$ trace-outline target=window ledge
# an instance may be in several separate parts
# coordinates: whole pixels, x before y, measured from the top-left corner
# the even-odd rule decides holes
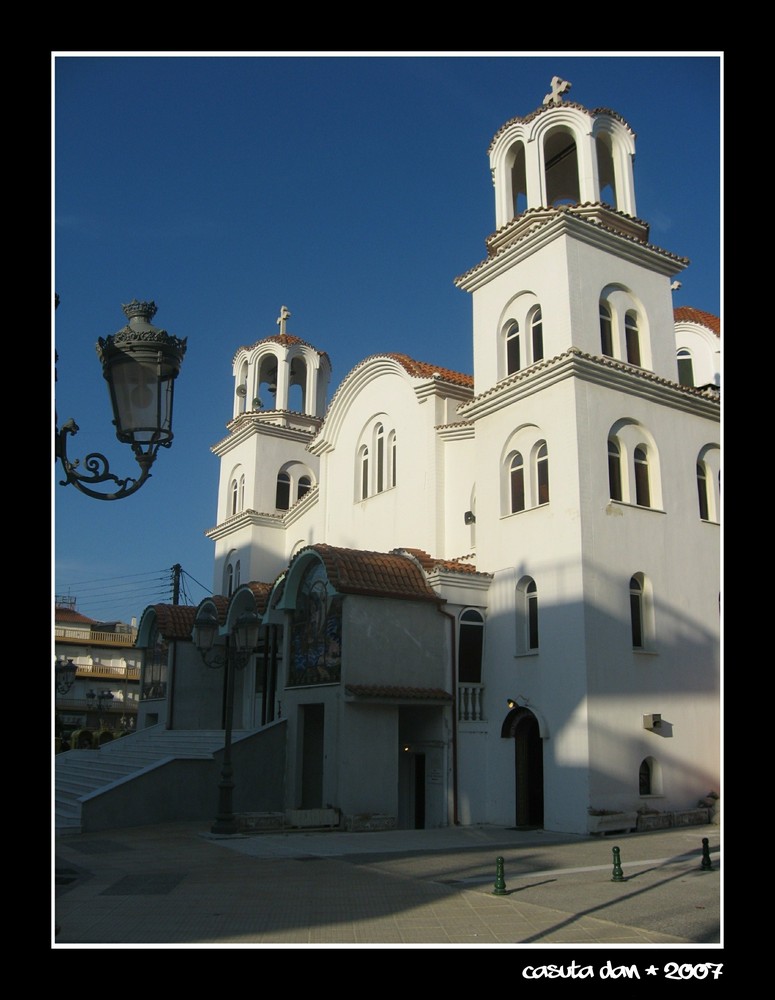
[[[516,653],[514,656],[515,659],[520,659],[532,657],[537,657],[540,651],[537,649],[521,653]]]
[[[664,509],[655,507],[648,507],[621,500],[616,500],[610,497],[607,502],[607,506],[611,506],[611,505],[646,511],[650,511],[656,513],[664,514],[667,512]]]
[[[657,650],[638,648],[633,647],[632,652],[637,655],[654,656],[659,655]]]

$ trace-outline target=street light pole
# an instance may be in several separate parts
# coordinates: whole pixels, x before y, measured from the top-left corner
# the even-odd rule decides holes
[[[195,643],[206,666],[217,669],[223,667],[225,671],[225,689],[224,748],[219,782],[218,803],[218,812],[211,829],[213,834],[232,835],[238,833],[239,825],[234,811],[233,794],[235,785],[232,758],[232,748],[235,676],[235,671],[244,669],[257,646],[260,620],[256,612],[247,612],[239,616],[232,635],[226,634],[222,653],[214,650],[215,638],[218,632],[218,620],[212,612],[204,610],[195,618],[193,634]]]

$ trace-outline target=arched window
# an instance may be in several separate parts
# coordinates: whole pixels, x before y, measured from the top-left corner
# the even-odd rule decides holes
[[[698,462],[696,465],[696,473],[698,490],[699,510],[701,520],[709,520],[708,485],[706,472],[704,463]]]
[[[609,487],[610,499],[618,501],[622,501],[621,459],[619,446],[614,439],[608,439],[608,465]]]
[[[276,503],[275,505],[278,510],[288,510],[290,505],[290,475],[286,472],[280,472],[277,477],[276,490]]]
[[[640,346],[637,319],[634,313],[628,312],[625,317],[625,334],[626,342],[627,360],[631,365],[641,366],[641,361]]]
[[[543,347],[542,320],[542,312],[539,307],[534,313],[531,322],[532,356],[532,362],[534,363],[543,359],[544,354]]]
[[[678,378],[680,384],[691,387],[695,385],[693,370],[693,366],[692,355],[688,349],[682,348],[677,351],[677,356]]]
[[[637,575],[630,578],[630,605],[631,625],[632,645],[634,649],[642,649],[644,646],[644,635],[643,606],[644,598],[642,585]]]
[[[655,652],[655,622],[653,594],[650,582],[643,573],[639,572],[630,577],[629,588],[632,648],[637,651]]]
[[[510,466],[510,481],[511,513],[525,510],[525,488],[524,465],[521,453],[516,453],[513,457]]]
[[[518,584],[516,590],[516,625],[517,629],[516,644],[517,655],[526,655],[537,652],[539,645],[538,612],[538,597],[536,581],[530,577],[524,577]]]
[[[238,482],[235,478],[231,483],[231,497],[230,514],[233,515],[237,513],[238,509]]]
[[[360,499],[366,499],[369,494],[369,471],[368,448],[364,445],[360,452]]]
[[[601,351],[604,356],[613,357],[613,346],[612,325],[611,312],[608,306],[601,302],[599,310],[601,343]]]
[[[636,499],[636,505],[644,507],[650,507],[650,498],[648,456],[644,446],[637,446],[634,451],[634,464]]]
[[[639,794],[643,796],[663,795],[663,783],[662,770],[659,762],[652,756],[648,756],[641,761],[638,774]]]
[[[377,424],[375,430],[376,454],[376,492],[380,493],[384,491],[385,469],[385,452],[384,429],[382,424]]]
[[[234,589],[234,572],[232,564],[230,562],[226,568],[226,596],[230,598],[233,593]]]
[[[458,661],[458,678],[461,683],[468,684],[481,684],[482,661],[484,628],[484,617],[476,610],[467,610],[460,615]]]
[[[245,476],[244,474],[239,478],[238,499],[238,510],[241,511],[244,509],[245,499]]]
[[[237,560],[235,564],[234,573],[234,589],[236,590],[240,585],[241,567],[240,560]]]
[[[520,370],[520,332],[518,323],[514,322],[510,327],[507,333],[506,340],[507,366],[507,375],[510,375]]]
[[[297,500],[302,498],[311,488],[311,480],[309,476],[301,476],[298,481],[297,494]]]
[[[541,443],[536,452],[536,469],[537,499],[539,505],[549,503],[548,449],[545,441]]]
[[[395,432],[393,432],[390,437],[390,486],[395,488],[397,481],[397,436]]]

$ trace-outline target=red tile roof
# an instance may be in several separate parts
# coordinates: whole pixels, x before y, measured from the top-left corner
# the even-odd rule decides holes
[[[478,574],[476,566],[470,563],[465,563],[458,559],[445,560],[433,558],[423,550],[413,548],[393,549],[396,554],[405,552],[418,560],[426,574],[439,569],[448,572],[459,572],[469,574],[488,576],[492,574]]]
[[[690,307],[680,307],[674,309],[674,318],[675,322],[692,322],[704,326],[713,332],[716,336],[720,337],[720,319],[713,314]]]
[[[280,344],[282,346],[287,347],[298,344],[308,347],[317,353],[319,356],[329,358],[327,352],[319,350],[309,343],[293,335],[287,334],[274,334],[261,339],[250,347],[245,347],[240,349],[250,350],[262,343],[272,342]]]
[[[411,376],[422,378],[430,378],[437,377],[444,381],[459,385],[473,387],[473,376],[429,363],[418,361],[404,354],[398,353],[388,353],[384,356],[395,359]]]
[[[315,551],[323,561],[330,583],[341,594],[355,594],[411,600],[427,600],[441,603],[442,599],[430,588],[420,567],[414,560],[395,553],[384,553],[336,547],[321,543],[308,546],[298,552],[294,560],[309,550]]]
[[[158,629],[164,639],[170,640],[175,639],[190,639],[197,608],[183,605],[156,604],[152,606],[156,614]]]
[[[442,689],[398,686],[346,684],[345,688],[346,692],[355,696],[384,699],[415,700],[452,701],[452,695]]]
[[[92,619],[80,613],[73,609],[65,607],[55,607],[55,622],[62,624],[81,624],[88,625],[101,624],[96,620]]]

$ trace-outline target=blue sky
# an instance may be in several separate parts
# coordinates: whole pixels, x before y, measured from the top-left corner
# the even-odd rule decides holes
[[[52,289],[61,299],[52,323],[57,360],[56,407],[60,424],[73,416],[81,430],[67,445],[72,458],[101,451],[121,477],[138,471],[129,448],[114,441],[107,390],[95,350],[96,341],[124,326],[123,302],[152,298],[159,308],[154,323],[189,343],[176,388],[173,446],[159,455],[149,482],[130,499],[100,502],[59,484],[60,467],[52,478],[54,594],[76,597],[78,610],[100,621],[138,619],[148,604],[171,600],[170,569],[177,563],[184,569],[185,594],[195,605],[211,591],[214,546],[203,533],[215,524],[219,465],[210,448],[225,436],[233,392],[232,360],[237,348],[274,334],[281,304],[291,309],[288,331],[328,353],[333,364],[332,392],[357,362],[376,352],[396,352],[456,370],[472,373],[470,297],[452,282],[485,257],[484,239],[496,229],[487,148],[501,124],[539,108],[555,74],[571,82],[570,101],[617,111],[636,133],[635,175],[637,214],[651,225],[651,243],[691,260],[673,302],[721,315],[721,220],[723,56],[716,53],[427,53],[375,54],[293,53],[52,53]]]

